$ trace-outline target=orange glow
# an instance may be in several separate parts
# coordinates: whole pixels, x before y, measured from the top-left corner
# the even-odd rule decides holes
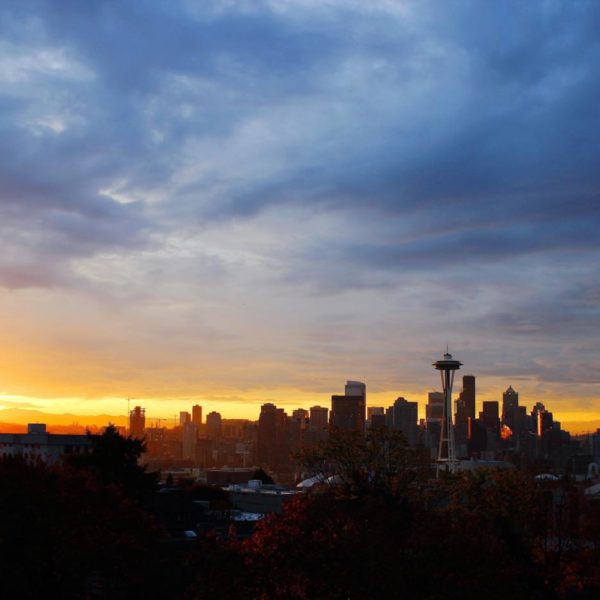
[[[512,436],[512,430],[506,425],[502,425],[502,427],[500,433],[501,439],[506,441],[509,440]]]

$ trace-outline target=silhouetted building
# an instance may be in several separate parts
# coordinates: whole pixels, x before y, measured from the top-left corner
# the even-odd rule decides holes
[[[372,407],[367,407],[367,422],[371,427],[372,425],[372,416],[375,415],[385,415],[385,408],[383,407],[378,407],[370,406]]]
[[[479,419],[481,426],[485,429],[486,435],[486,450],[491,452],[496,450],[500,436],[499,402],[495,401],[484,401],[482,405],[483,409],[479,414]]]
[[[357,381],[347,380],[345,387],[345,396],[359,396],[363,398],[366,406],[366,384]]]
[[[366,387],[364,383],[352,381],[347,381],[345,389],[346,395],[333,395],[331,400],[332,404],[330,419],[330,427],[332,431],[345,432],[354,432],[364,433],[366,412]]]
[[[513,433],[517,433],[519,417],[518,415],[519,399],[519,394],[510,385],[507,390],[503,393],[502,414],[502,423],[510,428]]]
[[[197,434],[197,426],[190,420],[183,423],[182,438],[182,458],[195,460],[196,456]]]
[[[309,425],[310,429],[314,431],[325,430],[328,428],[328,417],[329,409],[325,407],[314,406],[310,408]]]
[[[426,421],[428,425],[434,422],[440,423],[443,417],[444,397],[443,392],[429,392],[428,397],[428,402],[426,406]]]
[[[328,423],[329,409],[325,407],[314,406],[310,408],[309,419],[308,432],[306,436],[307,442],[309,446],[313,446],[327,439],[329,435],[329,427]]]
[[[395,402],[393,406],[393,429],[402,432],[408,443],[412,446],[416,445],[417,439],[418,402],[410,402],[400,396]]]
[[[179,425],[183,427],[186,423],[191,422],[191,416],[189,412],[185,411],[181,411],[179,414]]]
[[[591,437],[591,445],[592,453],[596,460],[596,461],[600,460],[600,427]]]
[[[266,403],[261,406],[261,410],[258,422],[257,453],[257,458],[260,465],[266,467],[277,470],[288,465],[290,452],[289,441],[288,417],[283,409],[277,407],[271,403]]]
[[[192,408],[192,421],[196,426],[198,430],[200,430],[202,423],[202,407],[199,405],[194,405]]]
[[[145,432],[145,409],[137,405],[130,413],[129,418],[129,434],[133,437],[140,439],[144,438]]]
[[[463,378],[463,387],[456,401],[455,424],[467,423],[469,418],[475,419],[475,377],[471,375],[465,375]]]
[[[372,429],[380,429],[389,428],[387,424],[387,419],[385,414],[375,413],[371,415],[369,427]]]
[[[206,431],[208,439],[217,440],[221,438],[222,421],[221,414],[217,412],[213,411],[208,413],[206,417]]]
[[[482,405],[483,409],[479,414],[480,420],[486,429],[499,430],[500,421],[499,418],[499,403],[496,401],[484,401]]]
[[[536,435],[541,438],[545,433],[551,429],[553,424],[553,417],[552,413],[547,411],[541,402],[537,402],[532,409],[531,417],[535,427]]]
[[[15,456],[20,456],[28,462],[34,463],[40,460],[48,464],[53,464],[57,462],[64,456],[84,454],[91,450],[92,441],[88,435],[51,434],[47,433],[45,424],[36,423],[27,425],[27,433],[23,434],[0,433],[0,457]]]
[[[428,393],[428,402],[426,406],[426,420],[425,418],[426,431],[425,442],[426,446],[432,450],[432,457],[434,449],[436,457],[439,446],[439,439],[441,432],[441,425],[443,417],[444,405],[444,393],[435,391]]]

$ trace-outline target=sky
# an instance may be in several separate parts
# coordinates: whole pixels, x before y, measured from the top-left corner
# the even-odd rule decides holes
[[[0,406],[85,414],[124,413],[128,396],[157,416],[174,414],[197,402],[228,417],[257,417],[261,402],[271,401],[285,407],[328,405],[331,394],[342,393],[346,378],[366,381],[369,404],[389,405],[399,395],[424,403],[427,391],[441,387],[431,365],[447,348],[464,363],[463,372],[477,375],[479,399],[496,399],[511,384],[528,406],[540,400],[561,419],[600,418],[600,3],[594,1],[210,0],[155,1],[4,0],[0,12]]]

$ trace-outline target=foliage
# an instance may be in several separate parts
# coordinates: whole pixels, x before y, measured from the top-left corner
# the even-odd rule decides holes
[[[266,472],[261,468],[255,470],[251,478],[255,480],[260,480],[263,484],[270,485],[275,483],[272,477]]]
[[[366,436],[356,433],[338,433],[333,435],[316,449],[306,451],[298,457],[302,469],[306,475],[316,478],[343,495],[355,495],[361,497],[366,495],[397,496],[403,493],[406,488],[416,475],[415,460],[402,434],[396,431],[380,430],[369,430]]]
[[[202,484],[193,484],[189,490],[189,493],[192,500],[208,501],[212,510],[227,510],[231,508],[231,502],[228,493],[218,486]]]
[[[88,472],[65,465],[50,468],[41,463],[32,466],[19,458],[6,458],[0,462],[0,546],[3,597],[22,597],[49,596],[67,598],[98,594],[103,596],[122,597],[138,594],[140,590],[148,589],[147,583],[156,564],[159,533],[152,520],[113,486],[103,486]]]
[[[92,449],[90,453],[70,456],[69,462],[74,467],[86,469],[104,485],[116,485],[129,497],[141,502],[145,495],[157,488],[157,473],[147,473],[144,467],[140,466],[139,461],[145,450],[144,442],[130,436],[123,437],[113,425],[109,425],[101,435],[87,434],[92,442]]]

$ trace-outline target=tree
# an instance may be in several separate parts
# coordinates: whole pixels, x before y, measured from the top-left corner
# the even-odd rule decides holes
[[[323,483],[345,495],[384,495],[396,496],[401,495],[411,481],[416,477],[417,471],[414,457],[401,432],[384,430],[369,430],[366,436],[356,433],[339,433],[331,435],[329,439],[314,450],[305,451],[297,457],[305,474],[316,478]]]
[[[116,485],[130,498],[140,501],[150,492],[155,490],[157,486],[157,473],[147,473],[145,467],[139,465],[139,461],[145,450],[145,442],[130,436],[125,437],[120,434],[115,426],[110,424],[101,435],[87,434],[93,444],[90,453],[70,456],[69,461],[72,466],[79,468],[86,469],[104,485]]]
[[[49,467],[42,463],[31,465],[19,458],[0,459],[0,568],[3,597],[35,597],[49,594],[64,598],[87,597],[95,593],[108,597],[153,597],[155,585],[149,586],[152,573],[164,569],[159,554],[159,532],[153,520],[114,486],[104,486],[88,471],[65,465]]]
[[[270,485],[275,483],[272,477],[266,472],[261,468],[255,470],[251,478],[255,480],[260,480],[263,484]]]

